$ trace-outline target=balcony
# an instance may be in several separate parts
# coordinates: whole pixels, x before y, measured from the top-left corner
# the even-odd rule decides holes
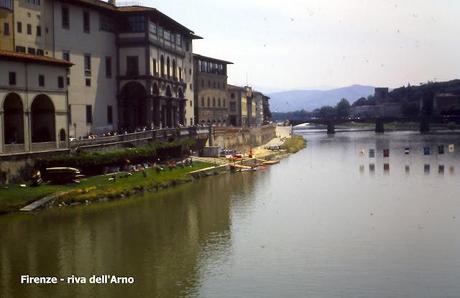
[[[13,8],[13,0],[0,0],[0,10],[3,9],[12,10]]]

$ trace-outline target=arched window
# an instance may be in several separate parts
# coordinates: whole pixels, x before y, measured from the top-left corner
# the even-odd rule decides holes
[[[172,75],[174,79],[177,79],[176,66],[176,62],[174,58],[172,61]]]
[[[164,57],[165,56],[161,55],[160,62],[160,66],[161,76],[164,77],[165,73],[165,66]]]
[[[217,99],[213,98],[213,107],[217,106],[216,105],[216,100]]]
[[[170,60],[168,56],[167,60],[166,65],[167,63],[167,68],[166,70],[167,76],[169,79],[170,75]]]
[[[53,104],[51,100],[48,96],[44,95],[39,95],[33,100],[31,108],[31,112],[32,142],[35,143],[46,142],[50,142],[55,141],[55,109]]]
[[[207,106],[210,107],[210,99],[208,96],[207,101]]]
[[[15,93],[11,93],[6,96],[3,104],[4,118],[4,138],[5,144],[24,144],[24,123],[23,106],[22,101],[19,95]]]
[[[59,137],[61,142],[66,141],[66,133],[64,129],[61,129],[59,133]]]

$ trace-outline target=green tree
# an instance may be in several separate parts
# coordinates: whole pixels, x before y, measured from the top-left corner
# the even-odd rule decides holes
[[[336,113],[338,117],[344,118],[349,116],[350,114],[350,104],[347,99],[343,98],[337,104],[335,108]]]

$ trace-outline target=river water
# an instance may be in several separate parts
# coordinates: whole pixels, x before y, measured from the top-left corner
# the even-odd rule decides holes
[[[34,214],[17,214],[0,217],[0,297],[292,297],[459,297],[460,291],[460,136],[446,134],[426,135],[405,132],[376,135],[371,132],[341,133],[329,138],[324,133],[304,134],[308,141],[307,148],[268,169],[252,173],[239,173],[207,178],[163,192],[125,200],[82,207],[48,210]],[[66,284],[62,282],[57,285],[20,285],[21,274],[64,278],[72,275],[86,277],[106,274],[135,277],[135,283],[131,285]],[[444,155],[438,152],[438,145],[445,145]],[[448,144],[455,144],[455,152],[449,153]],[[375,149],[375,158],[369,158],[369,149]],[[424,155],[424,147],[431,147],[430,155]],[[383,149],[389,149],[389,157],[383,157]],[[404,153],[406,147],[410,148],[409,155]]]

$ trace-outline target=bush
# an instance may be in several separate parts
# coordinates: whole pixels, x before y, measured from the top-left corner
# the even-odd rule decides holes
[[[146,146],[134,148],[119,149],[108,152],[80,152],[75,154],[63,155],[38,160],[37,166],[42,172],[45,168],[52,167],[74,167],[80,169],[86,175],[95,175],[103,173],[104,169],[109,166],[120,166],[126,164],[128,160],[131,163],[142,163],[150,161],[154,161],[160,158],[163,160],[169,158],[181,157],[185,153],[189,151],[196,141],[189,138],[167,142],[155,141]]]

